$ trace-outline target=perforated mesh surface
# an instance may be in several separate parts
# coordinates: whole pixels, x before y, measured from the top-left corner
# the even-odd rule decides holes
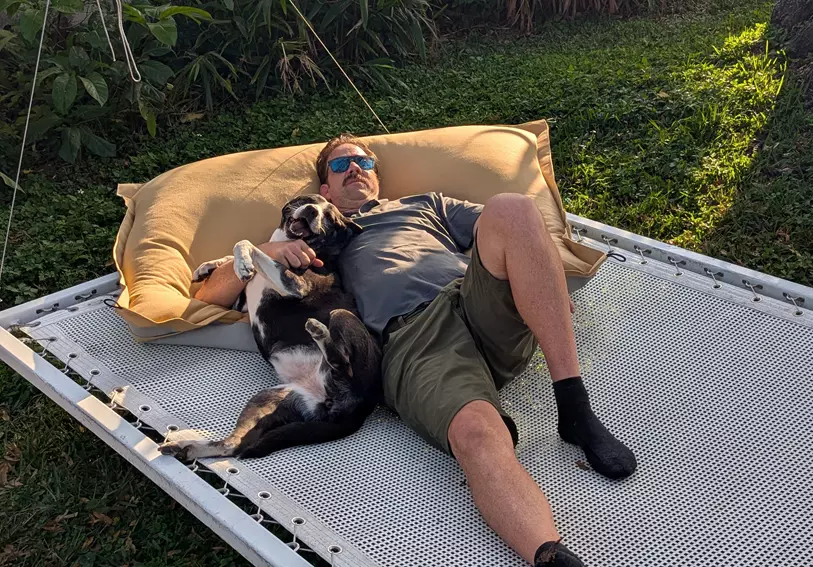
[[[708,290],[693,289],[686,278],[676,282],[609,261],[592,281],[573,296],[578,308],[574,319],[582,368],[596,414],[637,453],[640,468],[632,478],[616,483],[583,468],[581,451],[557,439],[553,390],[541,355],[529,370],[500,392],[505,408],[517,422],[520,431],[519,458],[550,499],[558,525],[569,546],[580,553],[588,566],[613,567],[685,565],[810,567],[813,563],[813,370],[813,328],[802,318],[797,322],[772,315]],[[241,465],[256,473],[380,566],[508,566],[525,564],[488,529],[473,506],[462,472],[453,460],[423,442],[387,410],[379,408],[358,434],[331,444],[287,450],[263,459],[243,461]],[[228,434],[246,399],[275,381],[272,371],[258,354],[191,347],[135,344],[114,311],[103,307],[55,323],[95,359],[182,421],[212,438]]]

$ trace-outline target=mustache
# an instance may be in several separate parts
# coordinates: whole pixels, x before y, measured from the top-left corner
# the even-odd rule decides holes
[[[357,173],[352,173],[345,177],[343,183],[343,187],[350,183],[358,180],[367,183],[367,177]]]

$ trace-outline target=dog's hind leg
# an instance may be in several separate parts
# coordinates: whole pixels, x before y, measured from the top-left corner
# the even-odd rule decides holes
[[[268,431],[252,444],[239,451],[239,457],[251,458],[262,457],[279,450],[292,447],[326,442],[340,439],[350,435],[360,429],[364,422],[363,419],[350,418],[341,422],[308,421],[288,423]]]
[[[247,441],[252,442],[258,438],[261,432],[254,430],[260,421],[272,414],[280,407],[291,392],[290,388],[271,388],[260,392],[249,400],[238,418],[237,424],[228,437],[218,441],[190,440],[181,440],[161,445],[158,450],[163,454],[176,456],[182,460],[191,460],[210,457],[226,457],[236,455],[239,447]],[[269,424],[265,423],[260,427],[264,431]]]
[[[322,323],[317,320],[312,318],[308,319],[305,326],[307,331],[313,339],[320,350],[326,363],[334,369],[347,375],[352,377],[352,367],[350,363],[350,355],[343,341],[337,341],[331,335],[331,330],[334,329],[333,321],[333,317],[331,314],[331,329],[327,327]]]

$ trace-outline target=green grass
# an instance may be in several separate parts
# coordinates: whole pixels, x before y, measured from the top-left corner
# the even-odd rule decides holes
[[[765,42],[770,3],[749,0],[727,10],[668,18],[550,24],[530,38],[474,37],[447,43],[431,64],[398,70],[391,89],[365,93],[393,132],[472,123],[515,123],[540,118],[550,119],[556,176],[569,211],[808,285],[813,285],[813,114],[805,110],[795,78],[785,75],[783,57]],[[220,565],[245,563],[208,530],[19,377],[0,368],[0,454],[5,446],[7,481],[0,491],[0,565]],[[176,127],[161,140],[137,135],[117,139],[127,157],[86,163],[72,170],[55,163],[29,164],[15,217],[9,261],[0,294],[6,305],[18,303],[111,271],[109,252],[124,208],[112,192],[117,182],[143,181],[177,165],[223,153],[323,140],[339,132],[377,133],[376,124],[350,89],[292,98],[283,96]]]

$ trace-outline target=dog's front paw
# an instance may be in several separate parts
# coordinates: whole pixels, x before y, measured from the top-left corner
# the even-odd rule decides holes
[[[228,261],[232,259],[232,256],[226,256],[226,257],[203,263],[195,270],[192,276],[192,282],[195,283],[203,281],[209,277],[216,269]]]
[[[235,273],[240,280],[244,283],[248,282],[252,279],[256,272],[256,271],[252,263],[241,262],[235,261],[234,266]]]
[[[322,323],[315,319],[309,318],[307,321],[305,326],[307,331],[316,342],[323,341],[329,337],[329,331],[327,327]]]
[[[234,270],[237,277],[244,283],[252,279],[256,272],[253,260],[253,246],[248,240],[244,240],[237,243],[234,248]]]

